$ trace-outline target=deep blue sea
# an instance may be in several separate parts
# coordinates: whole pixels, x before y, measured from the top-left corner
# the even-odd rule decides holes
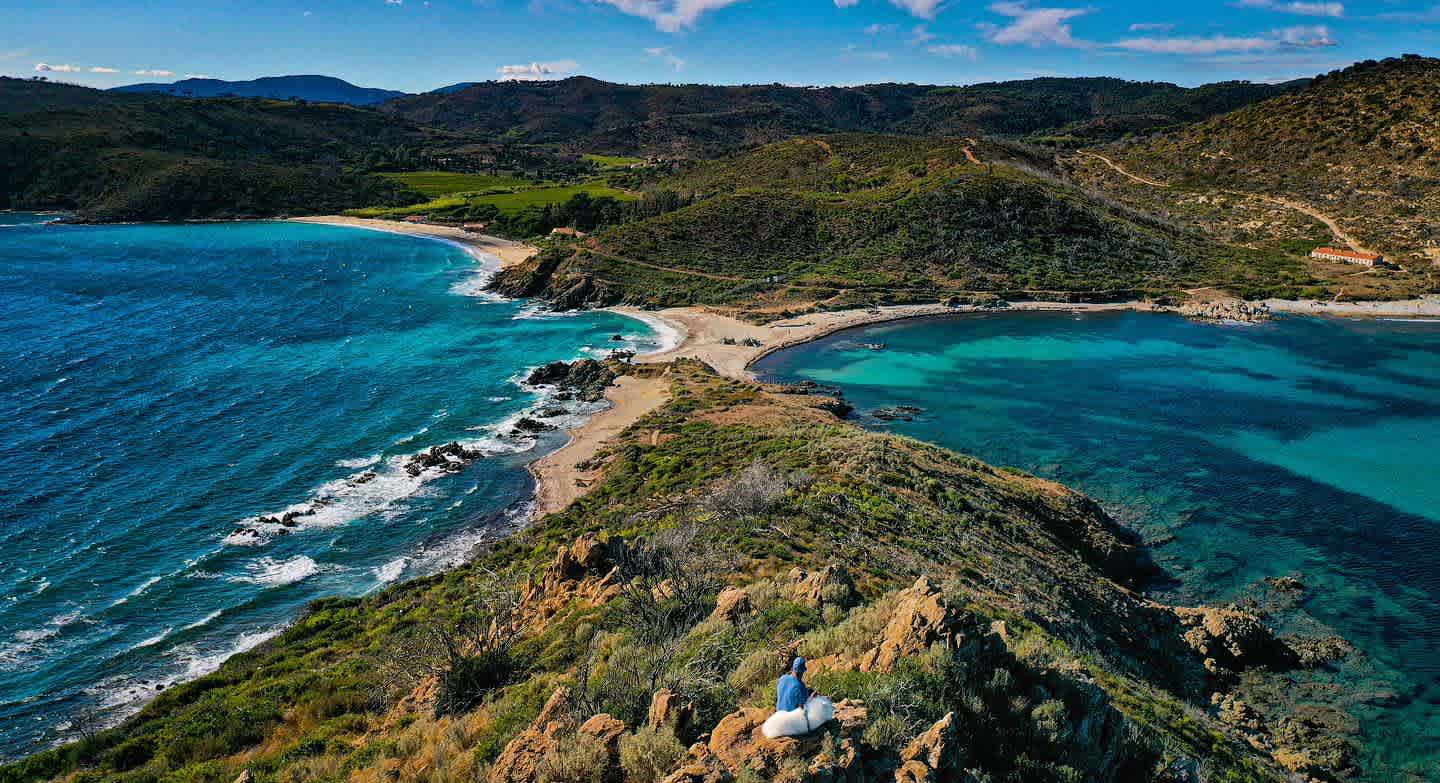
[[[518,384],[526,369],[546,361],[654,345],[656,335],[643,323],[609,313],[556,317],[481,293],[485,265],[455,244],[356,229],[280,223],[104,226],[43,226],[46,216],[0,213],[0,570],[0,758],[33,751],[63,737],[77,714],[117,719],[167,685],[214,670],[225,657],[273,636],[313,598],[367,593],[395,580],[434,571],[464,559],[478,541],[524,521],[533,487],[523,465],[564,437],[507,438],[511,423],[541,398]],[[399,466],[407,455],[456,439],[488,454],[458,474],[428,473],[412,478]],[[257,516],[317,507],[290,535],[232,536]]]
[[[912,321],[844,332],[763,359],[756,370],[775,380],[810,380],[842,389],[866,425],[932,441],[993,463],[1018,467],[1084,490],[1145,535],[1174,581],[1158,597],[1181,602],[1219,601],[1251,596],[1274,606],[1287,631],[1340,633],[1356,644],[1363,654],[1287,694],[1299,704],[1330,702],[1324,683],[1342,683],[1362,696],[1352,707],[1359,719],[1370,780],[1440,779],[1440,475],[1440,322],[1290,318],[1259,326],[1198,324],[1173,316],[1134,313],[1068,314],[1013,313]],[[1256,584],[1265,577],[1298,574],[1310,589],[1293,608]],[[876,408],[909,404],[925,409],[913,422],[884,422],[867,415]]]

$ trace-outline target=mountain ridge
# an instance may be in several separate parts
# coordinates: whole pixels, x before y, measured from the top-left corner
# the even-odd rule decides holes
[[[407,95],[402,91],[357,86],[336,76],[308,75],[288,75],[233,81],[202,77],[185,78],[172,83],[140,83],[109,88],[109,92],[128,93],[158,93],[197,98],[220,97],[247,97],[339,103],[357,106],[370,106]]]

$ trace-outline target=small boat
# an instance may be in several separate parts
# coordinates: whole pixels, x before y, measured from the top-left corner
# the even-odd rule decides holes
[[[866,349],[878,351],[883,350],[887,347],[885,343],[861,343],[860,346]]]

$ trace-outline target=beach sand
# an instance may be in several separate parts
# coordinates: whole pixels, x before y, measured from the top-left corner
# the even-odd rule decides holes
[[[1418,299],[1377,302],[1364,302],[1304,301],[1271,299],[1263,301],[1272,311],[1311,315],[1323,315],[1357,317],[1440,317],[1440,295],[1431,295]]]
[[[439,238],[449,240],[499,258],[502,269],[525,261],[538,252],[536,247],[493,236],[467,232],[456,227],[439,225],[410,223],[398,221],[332,215],[322,216],[291,218],[293,222],[346,226],[395,233]]]

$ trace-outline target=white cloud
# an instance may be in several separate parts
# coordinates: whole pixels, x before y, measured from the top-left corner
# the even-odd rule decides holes
[[[623,13],[651,20],[660,31],[673,33],[694,27],[700,16],[708,12],[721,9],[737,3],[742,0],[597,0],[612,6]]]
[[[89,72],[97,74],[114,74],[119,73],[119,70],[114,68],[100,66],[90,67]]]
[[[1312,48],[1334,46],[1338,44],[1331,36],[1328,28],[1322,25],[1312,26],[1293,26],[1271,32],[1282,45],[1295,47]]]
[[[1115,42],[1112,46],[1130,51],[1152,54],[1206,55],[1227,52],[1251,52],[1268,48],[1274,45],[1273,41],[1259,37],[1240,37],[1218,35],[1205,38],[1167,38],[1145,37],[1126,39]]]
[[[216,79],[213,75],[202,73],[187,73],[184,78],[191,79]]]
[[[866,50],[859,46],[852,44],[846,46],[843,51],[846,58],[876,62],[889,62],[892,58],[890,53],[883,51]]]
[[[683,70],[685,63],[683,59],[673,53],[669,47],[651,47],[644,50],[646,54],[653,58],[661,59],[672,70],[677,72]]]
[[[1021,2],[998,2],[990,5],[989,10],[1000,15],[1010,17],[1013,21],[1003,27],[987,23],[979,26],[988,41],[1003,45],[1023,44],[1033,47],[1057,46],[1071,48],[1088,48],[1092,43],[1074,38],[1069,20],[1090,13],[1092,8],[1033,8]]]
[[[399,6],[403,5],[404,0],[384,0],[384,4],[392,6]]]
[[[883,33],[893,32],[897,27],[892,24],[885,24],[875,23],[869,25],[863,29],[864,34],[870,36],[879,35]]]
[[[133,72],[133,75],[149,77],[171,77],[175,75],[173,71],[161,69],[141,69]]]
[[[572,73],[578,68],[578,63],[570,60],[543,63],[533,62],[528,64],[512,65],[503,65],[496,69],[503,81],[536,81],[563,77]]]
[[[66,64],[57,64],[37,63],[33,69],[37,72],[74,73],[82,71],[78,66]]]
[[[834,0],[834,3],[837,8],[849,8],[857,6],[859,4],[859,0]]]
[[[933,19],[939,11],[945,0],[889,0],[893,5],[919,18],[927,19]]]
[[[1128,28],[1130,32],[1169,32],[1174,29],[1175,25],[1171,23],[1133,23]]]
[[[917,25],[912,30],[910,40],[910,44],[916,46],[925,44],[937,38],[936,34],[931,33],[925,25]]]
[[[1213,55],[1225,53],[1258,53],[1290,48],[1315,48],[1337,45],[1325,26],[1296,26],[1272,31],[1268,34],[1241,37],[1221,35],[1206,37],[1187,37],[1175,38],[1141,37],[1117,41],[1112,46],[1130,51],[1151,54],[1202,55]]]
[[[934,45],[927,47],[927,51],[940,57],[966,59],[972,62],[978,60],[978,51],[972,46],[957,44],[943,44],[941,45]]]
[[[1305,16],[1338,18],[1344,15],[1344,4],[1339,2],[1309,2],[1302,0],[1239,0],[1234,4],[1238,7],[1263,9]]]

